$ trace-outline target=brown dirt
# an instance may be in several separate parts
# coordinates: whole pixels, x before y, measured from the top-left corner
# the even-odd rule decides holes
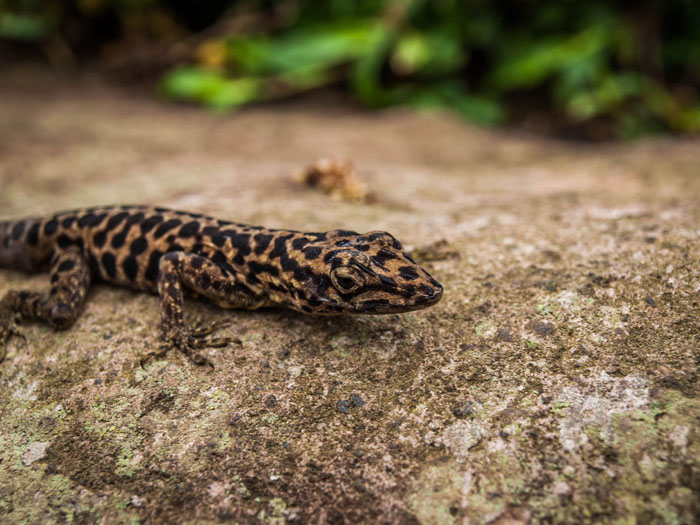
[[[140,370],[139,359],[156,341],[157,298],[96,285],[82,317],[71,330],[57,334],[42,326],[26,326],[27,343],[14,339],[0,373],[0,522],[105,522],[498,523],[691,523],[700,516],[700,312],[700,141],[660,139],[628,144],[584,146],[469,127],[444,114],[423,115],[400,111],[369,114],[328,103],[271,105],[226,115],[161,103],[143,95],[112,91],[92,79],[58,80],[42,72],[17,69],[0,76],[0,219],[105,203],[155,203],[273,227],[304,229],[386,229],[426,256],[428,267],[446,288],[443,301],[431,309],[395,317],[315,318],[284,311],[228,312],[194,302],[187,307],[212,319],[234,316],[233,332],[244,345],[210,352],[216,371],[195,367],[175,353]],[[339,201],[294,183],[295,173],[319,157],[351,160],[379,197],[374,205]],[[0,272],[0,294],[11,287],[46,288],[47,277]]]

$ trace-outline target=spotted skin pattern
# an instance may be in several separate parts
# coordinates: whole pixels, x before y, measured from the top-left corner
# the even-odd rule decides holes
[[[207,337],[219,326],[186,326],[183,314],[183,293],[187,291],[225,308],[253,309],[270,306],[281,306],[309,314],[380,314],[405,312],[435,305],[442,297],[443,287],[406,253],[401,244],[389,232],[377,231],[360,234],[350,231],[306,232],[270,229],[225,221],[199,214],[146,206],[113,206],[61,212],[49,217],[0,222],[0,266],[33,272],[50,270],[51,287],[48,294],[26,291],[8,291],[0,301],[0,362],[10,335],[18,333],[15,322],[19,320],[44,321],[56,329],[69,328],[78,317],[92,282],[97,281],[159,294],[161,303],[161,326],[163,344],[159,351],[148,355],[161,356],[171,347],[181,351],[197,364],[209,363],[196,350],[209,346],[225,346],[231,339]]]

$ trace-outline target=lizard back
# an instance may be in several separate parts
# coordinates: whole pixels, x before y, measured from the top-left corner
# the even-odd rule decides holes
[[[41,271],[49,266],[52,255],[67,250],[78,250],[84,258],[94,279],[138,290],[157,292],[160,261],[166,253],[182,252],[199,256],[213,263],[232,279],[229,290],[213,290],[218,293],[254,297],[253,306],[277,304],[308,313],[391,313],[426,307],[439,301],[443,287],[404,251],[402,246],[389,232],[375,231],[362,234],[351,231],[306,232],[270,229],[221,220],[201,214],[147,206],[108,206],[62,212],[43,218],[31,218],[0,223],[0,265],[28,271]],[[217,299],[217,305],[234,307],[240,302]]]

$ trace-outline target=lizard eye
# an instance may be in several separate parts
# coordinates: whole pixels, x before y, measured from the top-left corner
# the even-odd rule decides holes
[[[341,277],[337,279],[337,282],[340,287],[344,289],[350,289],[354,287],[355,286],[355,282],[351,279],[346,277]]]
[[[349,293],[361,287],[364,283],[364,279],[357,269],[350,267],[339,267],[332,271],[331,276],[331,281],[335,288],[339,290],[342,293]]]

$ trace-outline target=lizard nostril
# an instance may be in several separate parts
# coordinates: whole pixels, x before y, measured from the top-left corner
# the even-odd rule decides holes
[[[431,297],[434,295],[435,291],[430,286],[423,284],[421,286],[421,290],[427,295],[430,297]]]

